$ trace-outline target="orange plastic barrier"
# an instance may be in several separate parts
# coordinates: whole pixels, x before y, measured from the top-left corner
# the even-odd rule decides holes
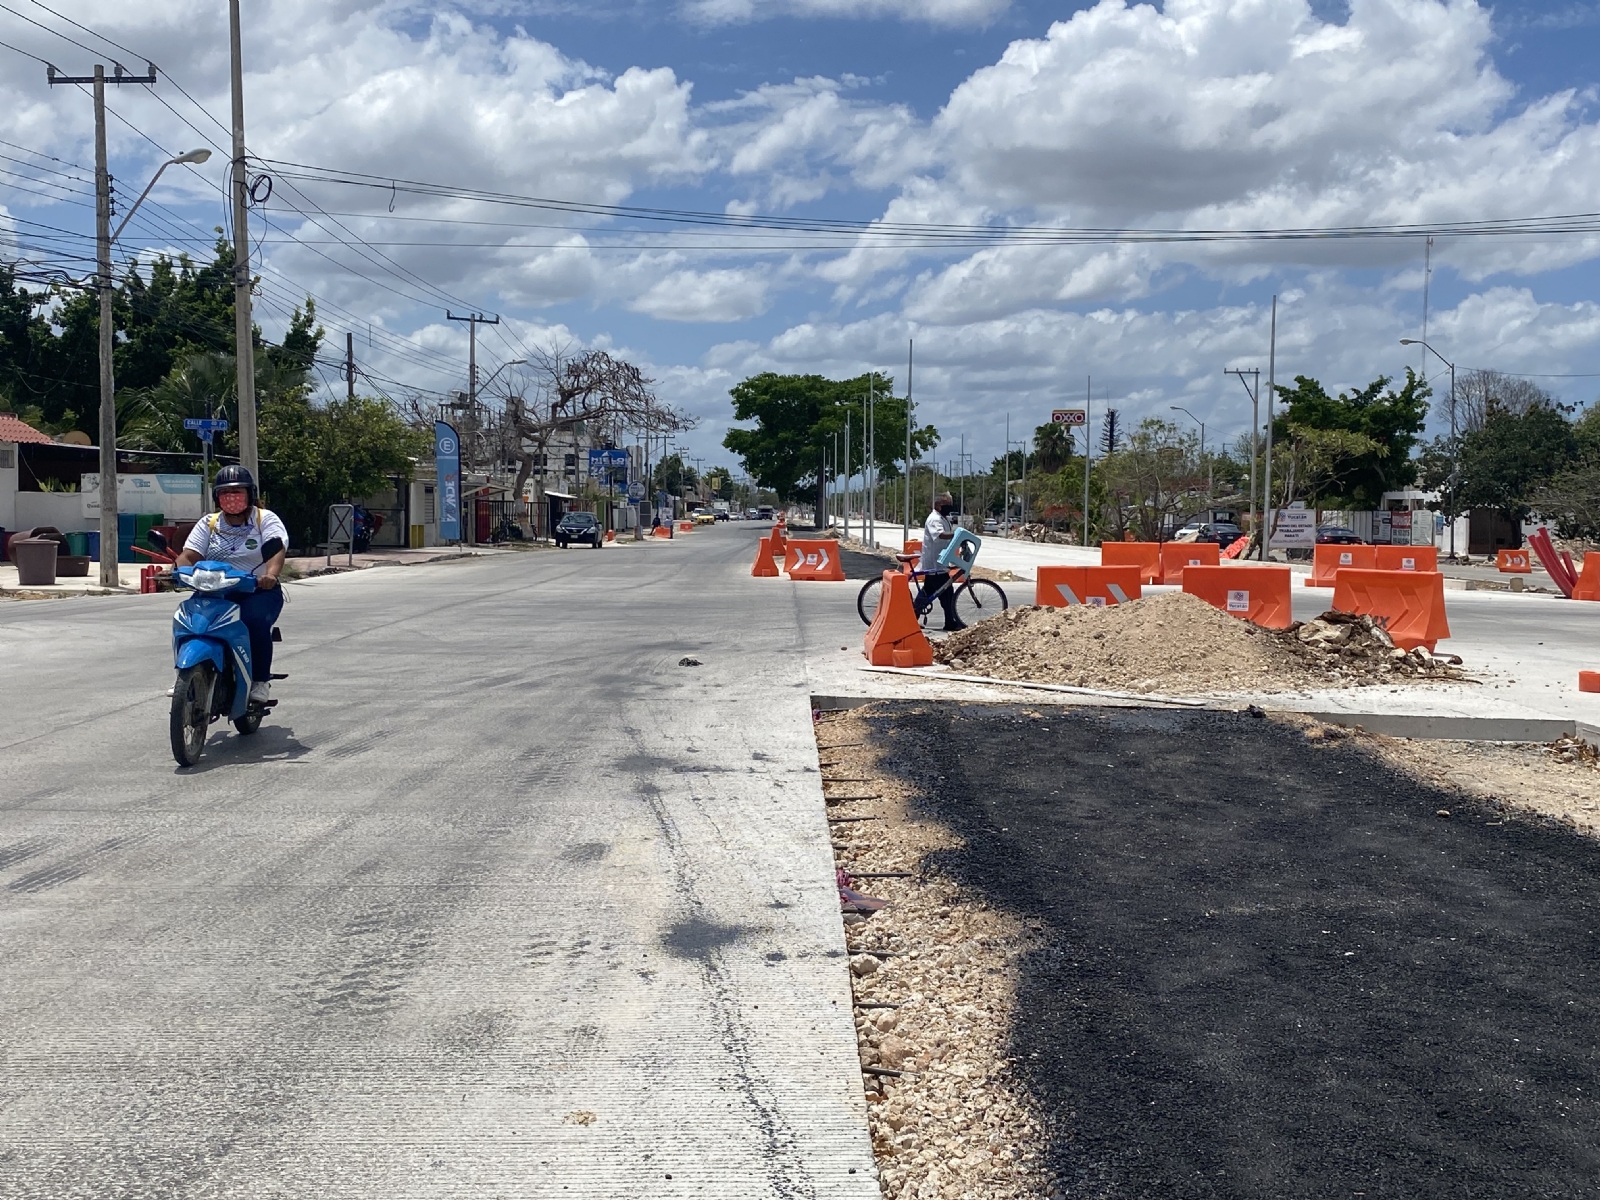
[[[1600,601],[1600,552],[1591,552],[1585,556],[1582,568],[1571,594],[1571,599],[1577,600]]]
[[[1600,693],[1600,671],[1586,671],[1579,671],[1579,681],[1578,686],[1580,692]]]
[[[1164,543],[1160,548],[1161,584],[1181,584],[1185,567],[1191,565],[1216,566],[1220,564],[1220,548],[1215,542],[1197,543]]]
[[[679,532],[692,532],[695,526],[693,521],[678,521],[677,528]]]
[[[1335,584],[1335,573],[1341,569],[1377,569],[1377,547],[1366,545],[1317,545],[1314,549],[1313,572],[1305,581],[1305,586],[1333,588]]]
[[[865,636],[863,652],[873,666],[911,667],[933,665],[932,648],[922,631],[914,610],[907,576],[896,571],[884,571],[882,577],[882,594],[874,619]]]
[[[1157,582],[1161,573],[1161,546],[1156,542],[1104,542],[1101,547],[1101,565],[1106,566],[1133,566],[1140,569],[1140,582],[1145,585]]]
[[[1102,607],[1141,599],[1141,569],[1136,566],[1065,566],[1047,565],[1037,567],[1035,605],[1065,607],[1079,604],[1094,607]]]
[[[908,539],[904,544],[902,552],[906,554],[920,554],[922,549],[923,543],[920,539]]]
[[[659,538],[671,538],[672,532],[667,526],[655,526],[652,530],[653,536]]]
[[[1376,552],[1376,570],[1431,572],[1437,571],[1437,548],[1433,546],[1380,546],[1372,547]]]
[[[614,529],[608,529],[605,533],[605,542],[614,542],[616,539],[616,534]]]
[[[1532,570],[1529,552],[1524,550],[1508,550],[1502,549],[1497,552],[1497,569],[1502,573],[1531,574]]]
[[[1445,607],[1443,575],[1438,572],[1343,569],[1337,575],[1332,607],[1338,611],[1374,617],[1380,622],[1398,647],[1407,650],[1423,645],[1432,652],[1438,640],[1450,637]]]
[[[813,540],[789,539],[788,544],[785,569],[792,580],[844,581],[846,577],[842,569],[837,543],[831,540]]]
[[[1182,590],[1229,614],[1267,628],[1286,629],[1293,623],[1291,573],[1287,566],[1250,565],[1230,566],[1188,565],[1182,573]]]
[[[1249,546],[1250,540],[1249,536],[1241,536],[1222,551],[1221,557],[1229,559],[1237,559]]]
[[[785,558],[787,553],[787,539],[782,525],[775,524],[766,539],[769,545],[771,554],[775,558]]]
[[[760,540],[757,554],[754,561],[751,573],[752,577],[779,577],[779,572],[772,553],[769,538],[764,536]]]

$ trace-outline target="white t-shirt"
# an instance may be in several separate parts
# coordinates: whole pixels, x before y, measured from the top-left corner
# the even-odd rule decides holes
[[[925,520],[922,532],[922,546],[919,571],[937,573],[946,570],[938,562],[938,558],[949,545],[955,530],[955,523],[934,509]]]
[[[253,572],[263,564],[261,545],[276,537],[288,546],[287,530],[280,518],[270,510],[256,506],[249,511],[247,523],[232,526],[220,512],[210,514],[197,523],[186,540],[185,549],[198,553],[201,559],[223,561],[239,569]]]

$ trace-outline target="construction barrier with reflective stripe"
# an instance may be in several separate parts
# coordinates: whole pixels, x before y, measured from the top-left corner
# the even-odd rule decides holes
[[[1181,584],[1185,567],[1191,565],[1217,566],[1220,562],[1220,547],[1214,542],[1206,543],[1197,542],[1193,543],[1165,543],[1160,546],[1161,577],[1157,582],[1168,584]]]
[[[1140,569],[1140,583],[1152,584],[1158,581],[1161,571],[1161,546],[1156,542],[1104,542],[1101,547],[1101,565],[1106,566],[1134,566]]]
[[[1532,569],[1530,556],[1527,550],[1510,550],[1502,549],[1497,552],[1497,568],[1501,573],[1532,574]]]
[[[792,580],[844,581],[846,577],[842,569],[837,542],[830,540],[812,540],[788,539],[785,569]]]
[[[1041,565],[1036,570],[1035,605],[1059,607],[1078,605],[1101,607],[1141,599],[1141,569],[1136,566],[1075,566]]]
[[[1229,614],[1266,628],[1285,629],[1293,623],[1291,570],[1285,566],[1255,565],[1226,566],[1192,565],[1184,568],[1182,579],[1182,590]]]
[[[1433,546],[1373,546],[1376,553],[1376,570],[1431,572],[1437,571],[1437,548]]]
[[[1332,607],[1341,612],[1372,616],[1381,624],[1398,647],[1407,651],[1421,645],[1433,652],[1437,642],[1450,636],[1444,601],[1444,576],[1437,572],[1344,569],[1337,573]]]
[[[1600,601],[1600,552],[1591,551],[1585,557],[1570,598],[1576,600]]]
[[[695,530],[695,525],[693,521],[680,521],[677,526],[678,532],[691,532]]]
[[[1369,545],[1316,545],[1314,549],[1313,572],[1305,581],[1305,586],[1333,588],[1335,581],[1335,572],[1344,568],[1377,569],[1377,548]]]
[[[779,572],[771,548],[769,537],[764,536],[760,539],[757,553],[753,565],[751,573],[752,577],[779,577]]]
[[[655,526],[652,530],[652,535],[657,538],[669,538],[673,535],[671,529],[665,526]]]
[[[872,665],[904,667],[927,666],[933,663],[932,647],[923,633],[914,610],[907,576],[896,571],[884,571],[882,577],[882,590],[878,609],[864,639],[864,654]]]

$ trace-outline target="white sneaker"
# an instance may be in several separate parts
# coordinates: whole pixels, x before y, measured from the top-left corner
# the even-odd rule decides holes
[[[270,699],[270,683],[266,681],[258,681],[251,684],[249,698],[251,702],[264,703]]]

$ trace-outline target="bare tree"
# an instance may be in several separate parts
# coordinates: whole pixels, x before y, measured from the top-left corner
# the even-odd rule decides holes
[[[1491,411],[1501,411],[1513,415],[1521,415],[1538,406],[1555,406],[1554,396],[1529,380],[1504,374],[1494,369],[1464,371],[1457,378],[1455,392],[1456,428],[1462,435],[1483,428]],[[1446,409],[1450,401],[1446,398]]]

